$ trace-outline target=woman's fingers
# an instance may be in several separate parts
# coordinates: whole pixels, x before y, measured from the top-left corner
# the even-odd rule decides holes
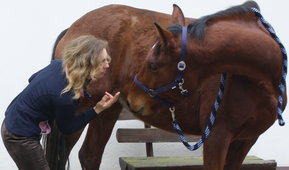
[[[118,92],[113,96],[112,101],[114,103],[118,100],[120,93],[121,92]]]
[[[113,100],[114,101],[115,101],[119,98],[120,92],[117,92],[114,96],[107,92],[105,92],[105,96],[109,97],[108,98]]]
[[[107,92],[105,92],[105,97],[106,95],[107,99],[105,102],[107,103],[105,103],[105,107],[109,107],[118,100],[120,93],[121,92],[117,92],[114,96]]]
[[[109,102],[112,104],[116,102],[118,100],[120,93],[121,92],[118,92],[113,96],[109,94],[111,97]]]
[[[112,98],[115,97],[110,94],[111,93],[106,92],[105,91],[105,95],[110,96],[108,97]]]
[[[98,102],[94,108],[95,110],[98,114],[104,110],[108,108],[114,103],[118,100],[120,93],[121,92],[117,92],[114,96],[107,92],[104,93],[106,94],[102,97],[101,101]]]
[[[117,92],[113,97],[118,99],[118,98],[120,94],[120,92]]]

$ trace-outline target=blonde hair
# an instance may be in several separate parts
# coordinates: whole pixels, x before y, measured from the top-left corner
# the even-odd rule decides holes
[[[63,62],[63,67],[66,72],[68,80],[68,85],[62,90],[61,94],[71,91],[74,93],[73,99],[79,99],[81,95],[81,89],[85,87],[91,79],[91,74],[98,66],[101,61],[101,54],[103,50],[107,48],[108,45],[106,41],[98,39],[91,35],[85,35],[77,38],[71,41],[64,49],[62,54]]]

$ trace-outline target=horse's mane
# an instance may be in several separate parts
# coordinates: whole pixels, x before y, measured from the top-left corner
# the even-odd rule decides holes
[[[199,19],[193,22],[188,25],[188,33],[193,36],[198,40],[202,40],[203,39],[205,34],[205,30],[208,24],[214,19],[216,19],[222,17],[236,15],[240,15],[246,14],[250,12],[252,7],[259,9],[259,7],[257,3],[253,1],[248,1],[244,3],[244,4],[232,7],[222,11],[220,11],[216,13],[202,17]],[[175,34],[181,34],[182,30],[180,25],[174,24],[168,28],[168,30]]]

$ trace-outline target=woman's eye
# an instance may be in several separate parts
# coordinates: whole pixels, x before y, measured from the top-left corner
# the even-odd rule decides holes
[[[152,63],[149,64],[149,69],[153,71],[157,71],[158,70],[158,66],[156,64]]]

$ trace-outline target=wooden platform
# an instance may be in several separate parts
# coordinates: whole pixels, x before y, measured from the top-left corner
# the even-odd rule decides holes
[[[119,158],[121,169],[122,170],[202,170],[203,162],[202,157],[122,157],[120,158]],[[241,170],[276,170],[276,162],[273,160],[263,160],[254,156],[247,156],[244,162],[243,162]]]
[[[277,169],[275,170],[289,170],[289,167],[287,165],[286,167],[282,166],[283,167],[277,167]]]

